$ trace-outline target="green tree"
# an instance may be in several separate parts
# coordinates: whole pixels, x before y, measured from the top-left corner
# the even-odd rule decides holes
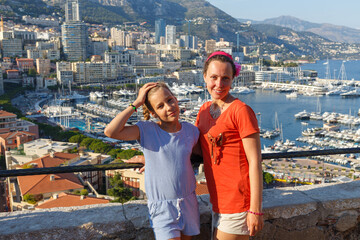
[[[113,158],[117,158],[117,155],[123,151],[122,149],[118,149],[112,148],[107,154],[111,156]]]
[[[89,194],[87,189],[83,189],[80,191],[80,195],[88,196],[87,195]]]
[[[35,68],[31,68],[30,70],[29,68],[28,75],[34,77],[35,77],[37,73]]]
[[[273,175],[267,172],[263,172],[263,181],[267,184],[269,184],[273,182],[274,180],[274,179]]]
[[[131,189],[127,188],[124,186],[124,182],[121,179],[121,175],[118,173],[116,173],[109,181],[112,188],[108,189],[107,194],[116,198],[115,199],[113,202],[117,202],[124,203],[130,200],[132,200],[136,198],[132,196],[132,192]]]
[[[117,153],[117,158],[124,159],[129,159],[135,156],[136,155],[142,155],[144,154],[140,151],[129,149],[125,150],[124,150],[118,154]]]
[[[80,144],[85,138],[85,136],[81,134],[76,134],[78,135],[75,135],[69,138],[69,142],[73,143],[77,143]]]
[[[35,166],[31,164],[26,164],[25,165],[24,164],[22,168],[24,169],[28,169],[36,167]]]
[[[23,200],[31,204],[35,204],[36,203],[35,196],[31,194],[26,194],[23,196]]]
[[[92,143],[95,139],[87,137],[85,138],[81,141],[80,146],[82,146],[88,148]]]

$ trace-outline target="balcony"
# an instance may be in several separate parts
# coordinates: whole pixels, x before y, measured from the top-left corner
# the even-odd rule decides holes
[[[315,240],[324,239],[357,239],[360,234],[360,181],[353,181],[348,183],[333,183],[270,189],[265,189],[263,193],[263,204],[265,224],[263,229],[254,239],[274,239],[278,240],[287,239]],[[14,212],[8,213],[0,213],[0,239],[79,239],[118,239],[127,240],[154,239],[148,218],[148,212],[145,200],[130,201],[123,205],[115,203],[80,207],[56,208],[44,210]],[[210,239],[211,211],[208,195],[200,195],[198,199],[201,216],[201,234],[192,239]],[[351,152],[359,152],[360,149],[336,149],[331,152],[327,150],[270,154],[263,154],[263,159],[281,158],[285,157],[338,154],[340,151]],[[56,172],[82,171],[86,168],[96,170],[100,167],[96,166],[85,166],[65,167],[50,169],[25,169],[20,172],[0,171],[0,176],[4,176],[5,172],[10,176],[33,174],[35,170],[43,173]],[[119,165],[113,168],[133,168],[134,165]]]

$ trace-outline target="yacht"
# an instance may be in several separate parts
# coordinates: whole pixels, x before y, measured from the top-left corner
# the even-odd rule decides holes
[[[305,110],[303,111],[302,111],[294,115],[296,119],[305,120],[311,119],[310,118],[310,114]]]
[[[293,91],[295,92],[289,93],[291,94],[286,94],[286,98],[297,98],[298,96],[297,92]]]

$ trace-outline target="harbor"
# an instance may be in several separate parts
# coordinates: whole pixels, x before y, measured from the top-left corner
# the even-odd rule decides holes
[[[350,80],[344,80],[326,79],[320,78],[307,84],[281,83],[275,83],[264,82],[260,85],[246,86],[235,86],[230,90],[232,94],[250,106],[256,114],[260,129],[262,152],[276,152],[299,151],[322,149],[359,147],[360,139],[360,132],[359,128],[360,122],[360,98],[354,97],[342,97],[341,92],[358,90],[360,81]],[[100,139],[104,138],[103,129],[115,116],[136,99],[136,92],[124,89],[111,92],[102,92],[98,91],[72,94],[68,97],[64,94],[37,98],[37,107],[50,121],[61,126],[65,129],[76,129]],[[181,84],[169,85],[178,100],[181,113],[180,116],[182,120],[194,123],[198,112],[202,104],[210,99],[205,89],[201,86]],[[321,157],[311,159],[316,162],[329,164],[344,170],[343,174],[348,174],[350,170],[360,169],[360,165],[357,154],[352,156],[341,156]],[[143,119],[141,109],[129,119],[128,124],[133,124]],[[120,148],[134,148],[139,147],[131,143],[117,143]],[[302,177],[302,181],[311,179],[311,182],[317,182],[320,177],[320,173],[311,177]],[[300,177],[288,171],[287,177],[296,178]],[[280,177],[282,167],[275,175]],[[288,159],[291,163],[296,163],[294,159]],[[334,94],[335,90],[339,90],[339,94]],[[321,62],[319,67],[323,67]]]

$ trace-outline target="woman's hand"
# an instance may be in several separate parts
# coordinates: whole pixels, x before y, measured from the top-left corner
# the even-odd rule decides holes
[[[146,97],[147,94],[149,90],[156,86],[158,84],[155,82],[151,82],[143,85],[144,86],[140,88],[139,93],[137,98],[133,103],[137,108],[144,104]]]
[[[256,215],[251,213],[247,213],[247,225],[250,232],[250,236],[254,236],[256,234],[260,231],[262,230],[264,223],[263,216],[259,215]]]

